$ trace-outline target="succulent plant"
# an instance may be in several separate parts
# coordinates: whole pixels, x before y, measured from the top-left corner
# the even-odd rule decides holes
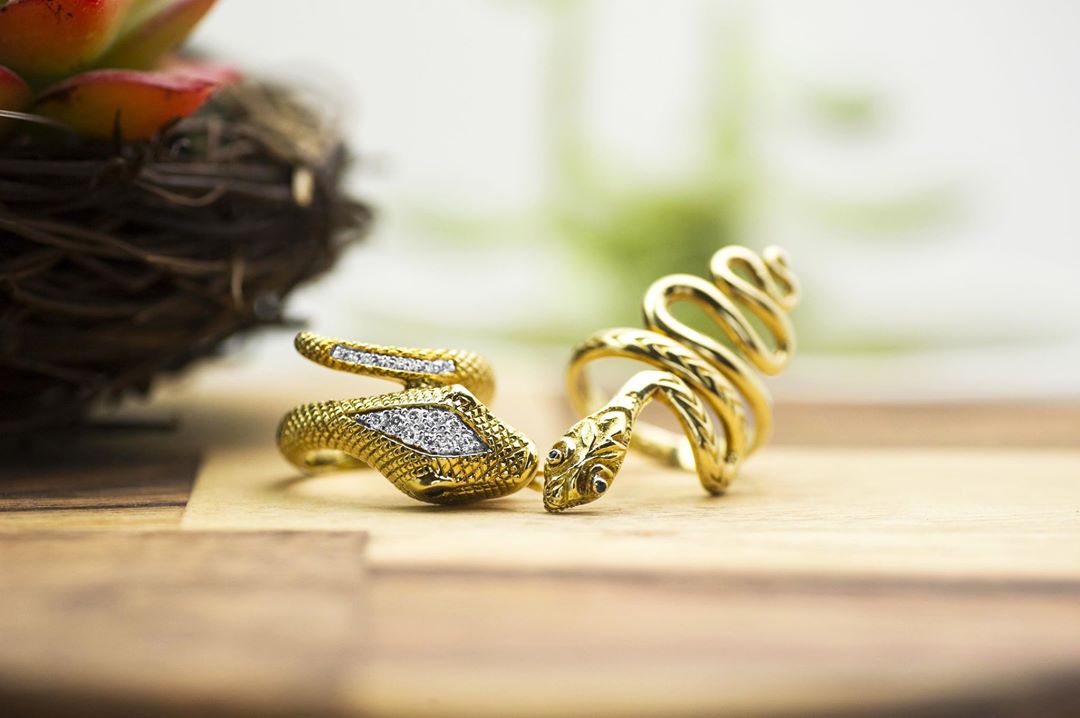
[[[118,135],[126,141],[150,137],[170,121],[194,112],[220,85],[233,78],[229,70],[176,58],[172,53],[208,11],[216,0],[0,0],[0,135],[10,130],[14,117],[30,115],[67,128],[85,137],[104,139]]]

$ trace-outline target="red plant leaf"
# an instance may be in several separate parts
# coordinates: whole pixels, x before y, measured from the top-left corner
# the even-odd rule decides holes
[[[39,98],[32,111],[64,124],[81,135],[98,138],[111,138],[117,125],[124,140],[148,138],[171,120],[188,115],[200,107],[219,84],[209,79],[171,73],[124,70],[100,70],[75,76],[48,89]]]
[[[32,93],[28,85],[16,74],[7,68],[0,65],[0,110],[7,110],[20,111],[30,104],[32,97]]]
[[[130,0],[11,0],[0,5],[0,62],[27,77],[57,77],[79,69],[96,61],[115,39],[130,4]]]
[[[115,45],[102,57],[98,64],[103,67],[118,68],[151,68],[164,56],[178,47],[216,2],[216,0],[136,0],[132,10],[130,24],[126,25]]]
[[[33,95],[28,85],[16,74],[5,67],[0,66],[0,110],[20,111],[26,108],[32,100]],[[10,118],[0,117],[0,139],[4,138],[11,130],[15,121]]]

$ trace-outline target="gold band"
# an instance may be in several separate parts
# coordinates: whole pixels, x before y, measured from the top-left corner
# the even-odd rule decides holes
[[[494,378],[488,362],[472,352],[391,347],[330,339],[304,332],[296,336],[296,349],[304,356],[328,368],[401,382],[405,390],[367,398],[331,401],[301,405],[285,415],[278,429],[278,447],[287,460],[308,473],[372,465],[408,496],[430,503],[459,503],[508,495],[531,483],[538,464],[534,444],[493,415],[484,404],[494,393]]]

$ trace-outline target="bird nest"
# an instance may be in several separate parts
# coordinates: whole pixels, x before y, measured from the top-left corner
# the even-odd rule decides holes
[[[345,147],[326,117],[283,87],[246,82],[222,91],[198,113],[175,123],[147,142],[41,141],[32,127],[0,146],[0,435],[24,434],[79,422],[94,403],[148,391],[154,379],[214,352],[230,335],[256,326],[282,322],[282,300],[292,288],[330,268],[345,243],[362,235],[371,217],[366,207],[342,194],[341,179],[347,160]]]

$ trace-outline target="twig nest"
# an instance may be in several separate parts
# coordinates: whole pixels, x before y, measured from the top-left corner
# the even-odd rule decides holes
[[[345,243],[362,236],[370,222],[369,209],[342,194],[341,179],[348,155],[337,131],[319,114],[282,87],[245,82],[222,91],[197,114],[175,123],[148,142],[45,141],[30,127],[0,146],[0,434],[27,433],[80,421],[93,402],[146,391],[160,373],[178,370],[213,351],[230,335],[256,326],[281,322],[282,300],[294,287],[330,268]]]

